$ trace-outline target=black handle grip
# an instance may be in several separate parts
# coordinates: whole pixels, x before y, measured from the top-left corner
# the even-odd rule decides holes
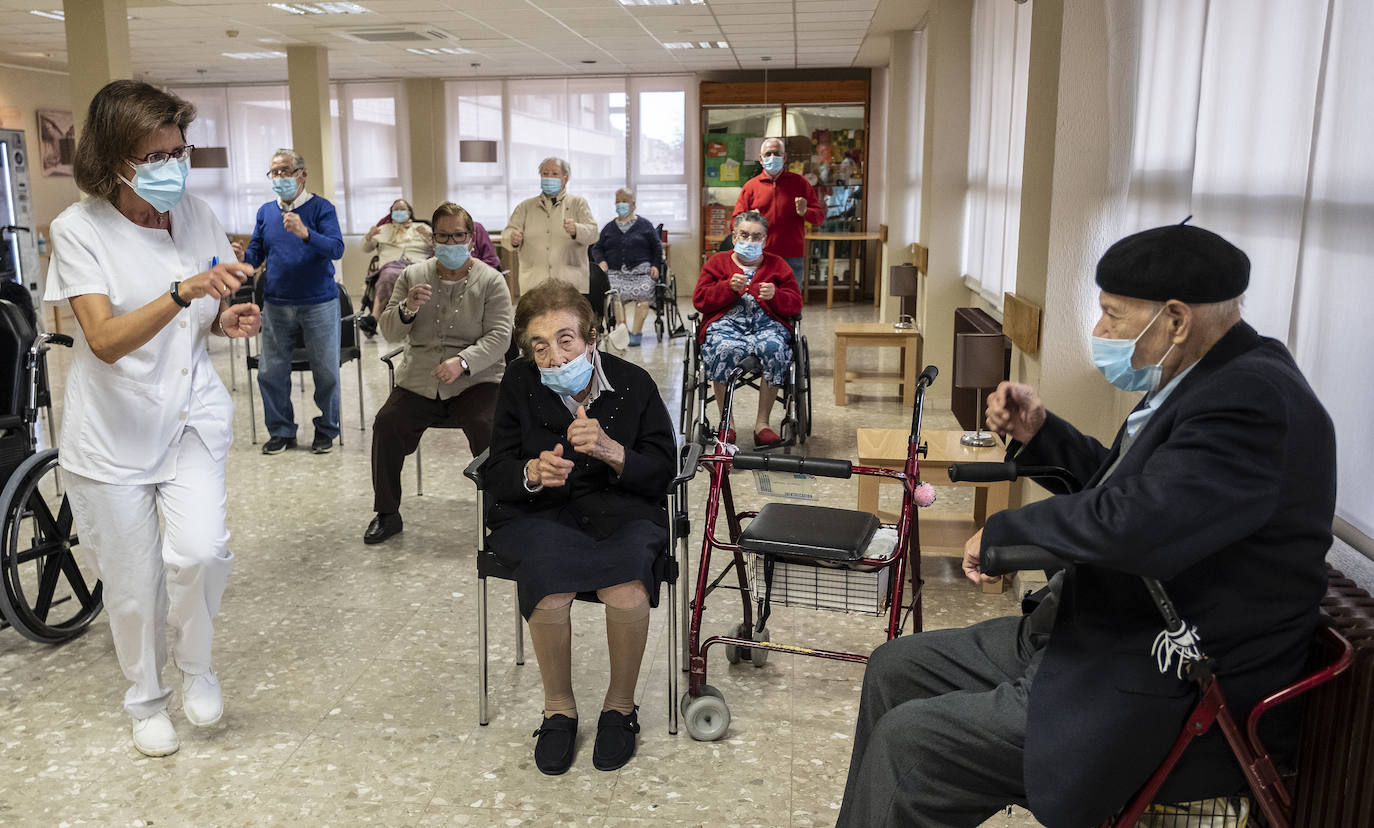
[[[1017,464],[1009,461],[1004,463],[986,462],[980,462],[952,464],[947,468],[949,479],[953,482],[987,482],[1016,481],[1018,474]]]
[[[926,367],[918,378],[917,383],[917,387],[926,387],[931,386],[939,373],[937,366],[931,364]]]
[[[852,463],[847,460],[824,458],[788,456],[746,452],[738,452],[733,459],[733,468],[741,470],[757,470],[807,474],[823,477],[847,479],[852,476]]]
[[[980,555],[980,568],[983,573],[990,576],[998,576],[1018,571],[1042,569],[1063,569],[1069,564],[1057,555],[1042,547],[1030,545],[990,547],[983,550]]]
[[[51,344],[68,347],[72,347],[74,343],[73,337],[64,334],[54,333],[45,333],[42,338],[44,342]]]

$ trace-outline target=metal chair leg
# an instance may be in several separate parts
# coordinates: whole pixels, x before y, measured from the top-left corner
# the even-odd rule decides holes
[[[358,399],[360,420],[359,425],[360,432],[365,430],[365,415],[363,397],[363,381],[361,365],[361,358],[355,360],[358,384]],[[358,332],[355,325],[355,343],[357,340]]]
[[[675,611],[676,602],[677,579],[672,577],[668,581],[668,610],[667,614],[668,634],[668,688],[667,697],[669,726],[668,730],[670,735],[676,735],[678,731],[678,632],[677,617]],[[676,494],[672,494],[669,499],[668,554],[676,560],[678,543],[675,534],[678,509]]]
[[[487,579],[479,576],[478,603],[478,690],[479,725],[485,726],[489,723],[488,706],[488,665],[487,642]]]
[[[250,420],[251,440],[252,444],[256,444],[256,425],[255,398],[252,379],[251,370],[247,372],[246,383],[248,387],[250,402]]]
[[[228,340],[231,380],[230,391],[236,391],[236,350],[234,338],[230,337]]]
[[[423,496],[422,469],[422,448],[417,444],[415,455],[415,462],[417,481],[417,496]]]
[[[515,603],[515,623],[516,629],[515,646],[516,658],[515,662],[517,666],[521,666],[525,664],[524,649],[523,626],[523,619],[520,613],[518,594]]]

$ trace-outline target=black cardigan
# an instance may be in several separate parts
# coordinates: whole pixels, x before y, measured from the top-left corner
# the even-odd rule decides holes
[[[588,416],[597,419],[608,436],[625,446],[625,464],[619,477],[603,462],[573,451],[565,432],[574,419],[559,395],[542,385],[537,367],[525,357],[513,361],[506,369],[496,407],[490,454],[483,470],[485,488],[496,500],[489,522],[493,529],[517,518],[531,516],[554,517],[566,508],[594,537],[605,537],[628,521],[642,518],[667,526],[663,499],[676,472],[677,449],[673,425],[654,381],[643,368],[611,355],[601,354],[603,370],[615,392],[603,392],[587,410]],[[531,493],[524,488],[526,463],[557,443],[563,444],[564,456],[576,464],[566,484]]]
[[[602,229],[598,240],[589,248],[593,263],[607,262],[609,269],[617,270],[624,266],[633,267],[646,261],[652,266],[658,267],[663,259],[662,244],[657,229],[643,216],[638,216],[628,230],[623,233],[618,227],[615,220],[608,222]]]

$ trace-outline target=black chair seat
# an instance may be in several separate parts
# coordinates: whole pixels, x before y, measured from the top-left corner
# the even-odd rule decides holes
[[[834,562],[853,562],[861,559],[880,523],[872,513],[835,508],[778,503],[767,503],[741,534],[739,544],[744,551],[808,560]]]

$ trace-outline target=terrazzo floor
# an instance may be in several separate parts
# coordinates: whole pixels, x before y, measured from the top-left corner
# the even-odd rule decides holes
[[[84,635],[62,646],[35,645],[11,630],[0,630],[0,825],[238,825],[539,826],[834,825],[848,765],[862,666],[773,653],[765,666],[728,665],[718,648],[710,652],[709,681],[723,692],[733,717],[724,739],[707,743],[667,731],[667,627],[665,611],[655,611],[639,689],[642,730],[637,758],[616,773],[591,768],[592,727],[583,727],[574,768],[561,778],[544,777],[533,767],[531,733],[539,722],[542,693],[532,650],[525,666],[514,665],[512,585],[494,580],[491,590],[491,724],[478,727],[473,488],[460,472],[471,456],[460,432],[435,430],[424,438],[424,496],[415,496],[413,462],[406,465],[403,533],[381,546],[365,546],[360,538],[371,516],[370,430],[359,430],[358,379],[352,364],[342,372],[344,445],[321,457],[299,450],[268,458],[250,441],[248,392],[239,349],[236,356],[236,442],[229,455],[229,523],[237,565],[218,620],[215,661],[227,699],[224,719],[206,730],[187,725],[175,694],[171,710],[183,745],[171,758],[149,759],[134,751],[121,701],[125,687],[102,615]],[[811,347],[815,428],[806,454],[854,459],[856,427],[906,427],[910,416],[889,386],[855,386],[847,407],[833,405],[830,325],[875,318],[864,303],[819,310],[813,302],[803,325]],[[983,594],[961,577],[954,558],[925,558],[925,626],[957,626],[1019,611],[1015,594]],[[886,618],[781,607],[768,624],[774,640],[865,653],[883,639]],[[574,685],[585,715],[598,709],[608,675],[600,607],[579,603],[574,608]],[[670,412],[677,416],[684,340],[659,343],[648,336],[635,357],[659,380]],[[363,345],[361,394],[366,427],[388,392],[381,336]],[[724,633],[740,621],[737,594],[717,591],[706,604],[704,635]],[[820,503],[853,508],[857,485],[852,481],[819,481]],[[705,474],[693,483],[692,571],[699,560]],[[312,410],[308,380],[294,398],[302,443],[309,445]],[[970,491],[945,487],[932,510],[969,510]],[[851,363],[896,370],[896,352],[850,352]],[[987,822],[988,826],[1034,826],[1036,821],[1016,809]],[[736,487],[741,509],[765,502],[746,476]],[[215,339],[211,352],[226,383],[231,375],[228,343]],[[52,356],[53,387],[60,390],[69,357],[59,349]],[[948,411],[927,411],[926,428],[957,428]],[[741,411],[753,413],[754,396],[744,391]],[[180,683],[170,665],[165,681]]]

